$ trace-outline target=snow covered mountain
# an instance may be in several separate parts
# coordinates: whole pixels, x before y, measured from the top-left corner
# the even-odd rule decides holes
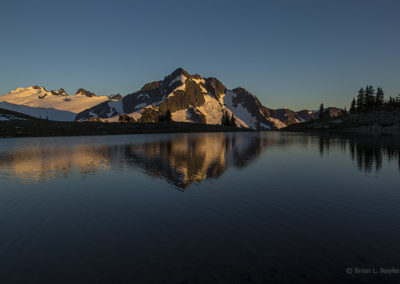
[[[23,113],[38,118],[43,118],[58,121],[74,121],[77,114],[102,102],[110,100],[110,98],[106,96],[97,96],[94,94],[83,89],[79,89],[75,95],[68,95],[63,88],[58,91],[48,91],[43,87],[33,86],[26,88],[19,88],[0,97],[0,108],[6,109]]]
[[[76,120],[86,120],[92,118],[99,118],[111,122],[117,122],[120,114],[125,114],[140,122],[154,122],[168,111],[172,112],[172,120],[180,122],[191,122],[213,124],[220,124],[224,112],[234,116],[238,127],[250,128],[259,130],[278,129],[294,123],[305,121],[313,118],[312,111],[304,111],[300,114],[287,109],[279,109],[275,110],[264,107],[255,96],[243,88],[236,88],[229,91],[217,78],[204,78],[197,74],[191,75],[181,68],[179,68],[160,81],[154,81],[143,86],[141,90],[126,96],[120,101],[106,101],[83,111],[76,116]]]
[[[139,122],[156,122],[160,116],[165,115],[167,111],[171,112],[173,121],[213,124],[220,124],[224,113],[235,117],[235,124],[239,127],[261,130],[278,129],[296,123],[307,121],[316,117],[316,112],[306,110],[297,112],[287,109],[271,109],[264,107],[256,97],[245,89],[240,87],[229,90],[217,78],[204,78],[197,74],[191,75],[180,67],[162,80],[146,84],[138,91],[123,97],[119,94],[107,96],[100,96],[81,88],[73,95],[68,95],[64,89],[48,91],[43,87],[35,86],[24,88],[19,88],[0,97],[0,108],[11,110],[35,117],[58,121],[73,121],[98,120],[112,122],[117,122],[123,117],[125,121],[133,120]]]

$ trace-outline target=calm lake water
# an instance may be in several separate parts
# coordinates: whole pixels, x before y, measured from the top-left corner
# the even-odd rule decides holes
[[[252,133],[218,133],[39,138],[0,139],[0,283],[208,283],[213,282],[344,283],[355,279],[359,283],[400,283],[400,271],[391,275],[372,272],[384,268],[400,268],[400,177],[399,140],[395,138],[316,136],[297,133],[256,132]],[[371,269],[371,273],[356,273],[359,268]]]

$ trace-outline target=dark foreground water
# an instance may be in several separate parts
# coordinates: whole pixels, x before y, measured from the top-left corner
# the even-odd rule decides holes
[[[234,283],[238,282],[297,283],[345,283],[353,280],[359,283],[400,283],[400,199],[399,140],[389,137],[377,138],[312,136],[301,133],[222,133],[7,139],[0,139],[0,283]]]

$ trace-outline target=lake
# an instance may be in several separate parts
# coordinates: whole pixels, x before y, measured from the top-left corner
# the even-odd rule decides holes
[[[236,133],[167,134],[77,137],[19,138],[0,139],[0,283],[222,283],[250,282],[291,283],[344,283],[355,279],[359,283],[399,283],[400,277],[400,246],[400,170],[399,139],[395,137],[350,137],[277,132],[240,132]]]

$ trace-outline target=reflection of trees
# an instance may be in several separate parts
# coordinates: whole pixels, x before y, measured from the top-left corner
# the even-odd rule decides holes
[[[377,171],[381,170],[383,160],[385,159],[390,162],[397,160],[400,170],[400,140],[398,136],[384,136],[346,135],[335,135],[321,134],[318,136],[319,140],[319,148],[321,156],[325,153],[329,153],[329,147],[333,145],[340,147],[343,151],[347,152],[347,144],[349,149],[349,153],[352,160],[355,161],[360,171],[370,172],[374,170]]]

